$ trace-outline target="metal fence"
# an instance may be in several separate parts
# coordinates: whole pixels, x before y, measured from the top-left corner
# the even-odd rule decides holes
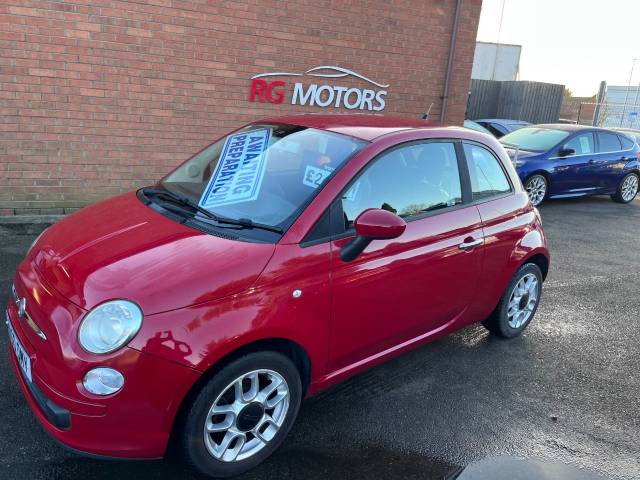
[[[580,106],[580,110],[578,116],[578,123],[581,124],[591,125],[608,128],[616,128],[614,127],[640,129],[640,105],[583,102]]]
[[[471,82],[470,93],[467,108],[467,118],[473,119],[484,118],[506,118],[527,121],[533,123],[543,123],[556,122],[559,117],[563,99],[564,85],[525,81],[498,81],[473,79]]]

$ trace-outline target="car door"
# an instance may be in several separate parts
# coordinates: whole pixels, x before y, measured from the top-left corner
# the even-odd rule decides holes
[[[484,247],[481,278],[477,285],[477,300],[470,310],[470,316],[475,320],[487,317],[495,307],[512,272],[505,268],[509,263],[518,244],[527,234],[533,213],[527,209],[528,197],[525,191],[516,194],[503,165],[492,151],[477,143],[464,142],[464,151],[468,168],[473,202],[478,208],[483,225]]]
[[[622,176],[623,169],[627,162],[633,158],[633,143],[626,141],[627,148],[623,149],[621,140],[619,136],[613,132],[601,131],[596,132],[598,154],[596,163],[594,165],[594,173],[598,183],[598,187],[604,191],[611,192],[615,191]]]
[[[336,202],[342,235],[332,241],[332,315],[330,365],[334,370],[342,369],[383,352],[391,352],[399,345],[440,330],[463,317],[473,297],[480,271],[482,251],[482,230],[477,207],[463,203],[463,191],[460,173],[463,167],[453,142],[426,141],[407,144],[388,150],[371,161],[354,179]],[[394,212],[406,220],[407,228],[401,236],[392,240],[374,240],[355,261],[345,262],[340,259],[340,248],[354,238],[353,222],[360,213],[369,208],[381,208]]]
[[[552,163],[552,177],[550,187],[550,193],[554,195],[564,195],[571,196],[591,193],[598,188],[598,181],[596,173],[596,167],[597,157],[594,134],[592,130],[574,135],[565,143],[558,148],[550,159]],[[561,156],[561,151],[571,149],[576,153]]]

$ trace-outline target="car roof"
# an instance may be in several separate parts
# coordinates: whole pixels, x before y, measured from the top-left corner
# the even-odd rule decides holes
[[[520,120],[511,119],[497,118],[480,118],[482,119],[477,119],[472,121],[479,122],[492,122],[496,123],[519,124],[523,124],[527,125],[531,123],[526,121]]]
[[[532,127],[548,128],[570,132],[574,132],[578,131],[587,130],[608,131],[612,132],[618,129],[610,128],[603,128],[586,125],[572,124],[558,124],[550,123],[548,124],[540,124],[532,125]]]
[[[625,128],[619,127],[615,127],[610,129],[620,132],[624,132],[631,133],[640,134],[640,129]]]
[[[383,135],[403,130],[410,130],[435,127],[436,125],[423,119],[406,117],[373,115],[369,114],[339,114],[335,115],[317,114],[296,115],[266,118],[254,123],[270,123],[294,125],[324,130],[347,135],[369,141],[373,140]]]

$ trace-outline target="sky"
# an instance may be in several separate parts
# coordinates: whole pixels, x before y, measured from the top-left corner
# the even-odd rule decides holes
[[[596,94],[601,80],[605,80],[610,85],[628,85],[634,57],[637,59],[631,85],[638,85],[640,81],[640,0],[483,0],[477,41],[508,43],[522,45],[519,79],[563,84],[571,90],[575,96],[590,96]],[[501,30],[500,19],[503,2],[504,10]]]

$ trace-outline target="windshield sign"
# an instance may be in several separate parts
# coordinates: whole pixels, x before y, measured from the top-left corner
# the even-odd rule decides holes
[[[300,126],[254,124],[235,132],[206,148],[179,167],[161,181],[162,186],[172,193],[188,200],[221,218],[249,220],[254,223],[286,229],[339,168],[365,145],[364,141],[344,135]]]
[[[534,127],[525,127],[510,133],[502,137],[499,141],[506,146],[516,146],[523,150],[535,152],[544,152],[549,150],[559,143],[564,139],[570,135],[567,131]]]
[[[207,209],[230,204],[256,200],[264,175],[266,162],[264,154],[268,146],[271,130],[266,128],[252,131],[248,133],[240,133],[228,136],[214,173],[210,179],[204,193],[199,202],[200,206]]]

